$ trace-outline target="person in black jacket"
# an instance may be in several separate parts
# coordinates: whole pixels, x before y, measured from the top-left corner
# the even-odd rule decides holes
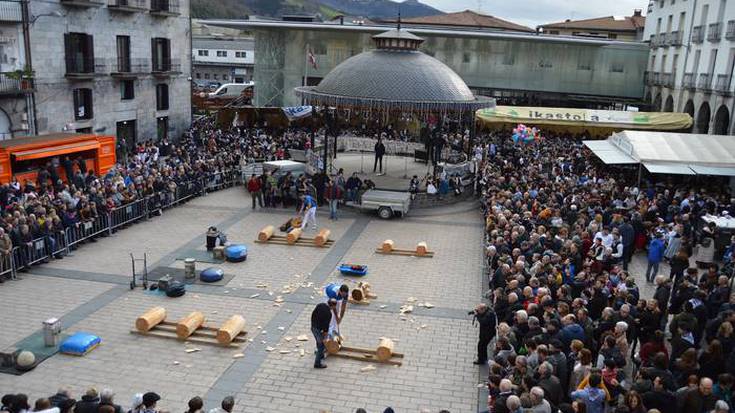
[[[77,402],[73,413],[97,413],[100,403],[100,399],[97,390],[94,388],[89,388],[86,392],[82,397],[80,401]]]
[[[382,160],[386,150],[385,146],[382,142],[382,138],[379,138],[374,147],[375,155],[374,168],[373,173],[375,173],[379,162],[380,164],[380,173],[384,172],[382,171]]]
[[[485,304],[479,304],[472,313],[479,326],[478,355],[473,364],[479,365],[486,364],[488,360],[488,354],[487,349],[489,344],[495,336],[497,320],[495,313]]]
[[[317,350],[315,359],[314,368],[327,368],[322,362],[324,357],[325,349],[324,341],[328,338],[329,327],[333,311],[336,311],[336,300],[331,299],[326,303],[321,303],[317,304],[311,315],[311,326],[312,332],[315,338]]]

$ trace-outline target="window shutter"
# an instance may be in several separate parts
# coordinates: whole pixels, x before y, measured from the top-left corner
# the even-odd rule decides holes
[[[164,45],[164,51],[163,49],[164,54],[165,70],[167,71],[171,71],[171,64],[170,43],[170,39],[164,39],[163,43]]]
[[[85,112],[87,115],[86,119],[92,119],[93,117],[93,100],[92,89],[84,89],[86,97],[85,102]]]
[[[87,73],[94,73],[95,71],[94,55],[93,36],[91,35],[85,35],[85,47],[84,54],[85,68]]]
[[[73,62],[74,56],[72,48],[71,33],[65,33],[64,36],[65,59],[66,67],[66,72],[69,73],[73,72]]]
[[[154,71],[159,71],[159,67],[157,49],[157,39],[152,37],[151,41],[152,63],[153,72]]]

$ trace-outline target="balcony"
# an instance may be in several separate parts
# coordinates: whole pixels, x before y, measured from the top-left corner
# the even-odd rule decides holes
[[[721,74],[717,76],[715,84],[715,90],[718,95],[728,96],[732,95],[731,87],[732,85],[732,76],[728,75]]]
[[[176,16],[180,15],[179,4],[179,0],[150,0],[150,13],[155,16],[163,17]]]
[[[105,4],[105,0],[61,0],[61,4],[65,6],[74,7],[84,8],[99,7]]]
[[[711,92],[712,88],[712,76],[707,73],[703,73],[699,75],[699,77],[697,85],[697,89],[698,89],[705,92]]]
[[[126,58],[111,59],[109,66],[110,68],[110,75],[113,77],[123,79],[133,79],[139,77],[144,74],[151,72],[150,67],[149,59],[139,58],[132,59]]]
[[[12,1],[2,0],[0,3],[0,22],[13,22],[17,23],[22,21],[21,3],[17,1]]]
[[[112,11],[116,11],[128,13],[132,13],[141,12],[147,10],[146,0],[108,0],[108,8]]]
[[[659,86],[661,81],[661,77],[659,72],[650,72],[650,76],[649,80],[650,84],[655,86]]]
[[[711,42],[718,42],[721,40],[722,34],[722,28],[723,26],[721,22],[716,22],[718,23],[713,23],[709,25],[709,27],[707,35],[707,40]]]
[[[71,80],[88,80],[104,74],[106,67],[103,60],[81,55],[70,56],[66,56],[66,77]]]
[[[668,42],[671,46],[678,47],[682,45],[683,33],[684,32],[678,31],[672,31],[668,36]]]
[[[181,72],[181,62],[177,59],[172,59],[156,62],[152,66],[151,73],[157,77],[166,77],[182,73]]]
[[[653,49],[657,48],[658,47],[657,40],[657,35],[651,35],[650,38],[649,43],[649,47]]]
[[[725,36],[727,40],[735,40],[735,20],[729,20],[727,24],[727,29],[726,34]]]
[[[669,88],[673,88],[674,82],[674,77],[672,73],[662,73],[660,79],[660,85]]]
[[[694,26],[692,29],[691,38],[691,42],[694,43],[701,43],[705,40],[704,39],[705,26],[700,25],[698,26]]]
[[[696,89],[695,88],[696,84],[695,83],[695,78],[694,73],[685,73],[683,77],[683,81],[682,83],[684,88],[690,90]]]
[[[0,75],[0,96],[10,96],[19,95],[32,92],[34,87],[33,83],[33,79],[20,79],[14,78],[17,73],[3,72]]]

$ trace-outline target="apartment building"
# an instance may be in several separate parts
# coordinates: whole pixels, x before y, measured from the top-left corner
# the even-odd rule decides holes
[[[735,2],[723,0],[656,0],[649,3],[644,36],[649,41],[651,50],[645,76],[646,90],[645,100],[652,105],[653,110],[670,112],[675,111],[688,113],[695,119],[693,132],[715,134],[733,134],[733,93],[735,89],[733,82],[733,71],[735,67]]]
[[[198,38],[193,38],[193,78],[200,82],[229,83],[244,83],[252,80],[253,74],[255,53],[254,42],[252,38]]]
[[[29,18],[28,13],[28,3],[18,0],[0,0],[0,140],[9,139],[35,133],[34,122],[34,81],[31,68],[27,59]]]
[[[191,59],[191,30],[189,14],[189,0],[51,0],[30,2],[30,48],[33,60],[38,133],[67,131],[88,132],[113,135],[130,146],[139,141],[170,136],[177,139],[191,122]]]

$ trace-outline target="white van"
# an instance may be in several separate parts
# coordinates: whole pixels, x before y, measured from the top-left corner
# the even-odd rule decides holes
[[[223,84],[213,92],[209,93],[209,98],[236,98],[241,95],[243,91],[254,86],[254,82],[249,82],[247,83],[231,83]]]

